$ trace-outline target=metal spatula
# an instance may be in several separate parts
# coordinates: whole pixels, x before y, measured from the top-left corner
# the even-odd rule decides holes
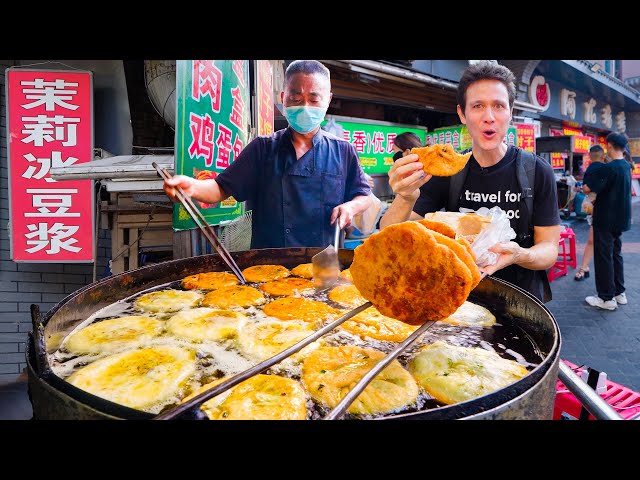
[[[330,245],[320,252],[312,257],[312,264],[313,280],[317,288],[327,288],[333,285],[338,279],[340,272],[340,266],[338,258],[338,249],[339,237],[341,229],[339,223],[339,219],[337,219],[335,225],[334,245]]]

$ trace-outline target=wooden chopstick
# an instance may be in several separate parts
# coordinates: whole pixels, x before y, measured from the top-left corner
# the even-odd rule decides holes
[[[238,279],[242,285],[246,285],[246,280],[241,270],[233,259],[231,255],[220,241],[217,236],[200,211],[187,194],[179,186],[175,186],[176,196],[206,238],[214,249],[226,263]],[[160,167],[153,161],[152,165],[157,171],[162,178],[166,180],[171,178],[170,174],[165,169]]]

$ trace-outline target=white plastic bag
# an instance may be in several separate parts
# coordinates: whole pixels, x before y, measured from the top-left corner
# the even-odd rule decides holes
[[[359,214],[354,217],[354,225],[363,235],[367,236],[371,234],[375,229],[382,210],[382,202],[373,193],[369,193],[369,197],[371,204],[365,211]]]
[[[515,231],[511,228],[510,221],[505,211],[496,206],[489,209],[486,207],[482,207],[476,211],[464,208],[460,208],[460,212],[467,213],[474,213],[491,218],[491,222],[476,236],[471,245],[472,250],[476,258],[476,264],[480,267],[484,267],[490,265],[495,264],[498,258],[498,254],[488,251],[491,247],[498,243],[508,242],[512,240],[516,237]]]

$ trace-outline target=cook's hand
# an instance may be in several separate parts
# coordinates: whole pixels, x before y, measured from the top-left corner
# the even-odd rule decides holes
[[[190,197],[195,196],[196,191],[196,187],[198,180],[184,175],[176,175],[171,178],[164,181],[163,189],[165,193],[173,202],[177,201],[176,194],[176,186],[181,187],[184,192]]]
[[[499,243],[489,248],[489,251],[499,255],[495,264],[489,265],[480,269],[490,275],[501,269],[513,264],[518,263],[523,250],[516,242],[510,241],[512,242]]]
[[[355,215],[353,206],[348,203],[348,202],[337,206],[333,209],[330,221],[330,224],[333,225],[337,219],[339,223],[340,228],[343,229],[351,225],[353,219]]]
[[[420,194],[419,188],[431,179],[432,175],[428,175],[424,172],[422,163],[420,162],[417,154],[410,154],[397,160],[388,172],[390,185],[396,196],[400,196],[409,201],[416,201]]]

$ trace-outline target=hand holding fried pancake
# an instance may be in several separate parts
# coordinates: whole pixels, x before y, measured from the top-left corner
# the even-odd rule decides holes
[[[450,143],[445,144],[435,144],[430,146],[411,149],[411,153],[419,155],[419,160],[422,164],[426,174],[444,177],[445,176],[451,176],[462,170],[471,156],[472,151],[465,154],[459,154]]]
[[[458,255],[465,247],[451,249],[454,240],[430,230],[418,222],[408,221],[389,226],[371,236],[361,245],[355,248],[353,262],[350,267],[354,284],[364,298],[369,300],[384,315],[415,325],[432,320],[440,320],[454,313],[467,298],[471,290],[475,285],[479,276],[471,273],[471,268],[478,270],[474,263],[469,266]]]
[[[395,195],[399,196],[407,201],[415,202],[419,196],[419,188],[431,178],[431,174],[425,176],[422,164],[419,161],[419,156],[415,154],[411,154],[397,160],[388,172],[389,179],[389,183]]]

